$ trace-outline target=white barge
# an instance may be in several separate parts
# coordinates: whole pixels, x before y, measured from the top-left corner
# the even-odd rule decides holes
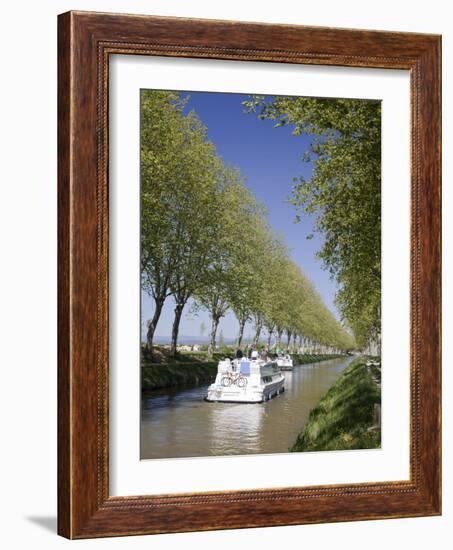
[[[293,369],[293,361],[290,355],[288,354],[282,354],[277,357],[276,361],[279,368],[283,371],[292,371]]]
[[[262,403],[278,395],[284,391],[284,383],[285,379],[276,361],[267,361],[257,358],[241,358],[232,360],[226,359],[219,362],[215,382],[209,386],[206,400],[212,402]]]

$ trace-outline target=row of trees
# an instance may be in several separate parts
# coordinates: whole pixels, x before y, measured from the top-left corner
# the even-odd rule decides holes
[[[304,160],[312,165],[312,174],[309,178],[299,177],[294,180],[292,202],[301,213],[315,213],[317,217],[316,229],[323,235],[324,243],[318,255],[340,286],[336,301],[344,321],[352,328],[359,348],[380,343],[381,263],[381,102],[368,100],[312,98],[276,96],[254,96],[244,103],[247,111],[256,113],[259,118],[274,120],[276,126],[291,126],[294,135],[309,134],[311,138],[311,146],[304,156]]]
[[[214,350],[219,322],[232,309],[238,320],[238,345],[242,345],[245,323],[252,321],[255,327],[255,345],[266,330],[269,344],[273,336],[280,344],[285,335],[288,342],[307,341],[342,349],[353,347],[352,339],[324,305],[320,297],[300,269],[290,258],[285,244],[273,234],[267,222],[264,209],[249,192],[239,171],[225,165],[208,139],[206,130],[194,112],[184,113],[186,100],[176,93],[143,90],[141,94],[141,258],[142,288],[152,296],[154,303],[154,314],[148,325],[147,344],[152,349],[154,334],[166,299],[172,295],[175,304],[172,334],[172,352],[176,353],[179,328],[184,308],[190,300],[194,309],[203,308],[209,312],[211,319],[209,352]]]

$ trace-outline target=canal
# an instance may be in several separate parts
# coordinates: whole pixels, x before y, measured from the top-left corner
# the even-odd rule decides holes
[[[144,393],[142,397],[141,426],[141,459],[252,454],[257,453],[286,453],[294,443],[298,434],[302,430],[310,411],[333,384],[341,372],[346,368],[353,358],[348,357],[303,365],[296,366],[292,372],[285,372],[285,392],[267,403],[256,404],[209,403],[204,401],[208,386],[185,388],[170,388]]]

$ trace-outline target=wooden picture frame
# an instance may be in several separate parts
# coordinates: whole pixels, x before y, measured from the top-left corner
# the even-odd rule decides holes
[[[441,514],[441,346],[440,317],[441,281],[440,235],[441,167],[441,88],[440,77],[441,38],[434,35],[234,22],[80,12],[68,12],[58,17],[58,195],[59,310],[58,315],[58,531],[63,537],[80,538],[236,528],[433,515]],[[108,240],[108,106],[109,56],[113,54],[207,58],[410,70],[411,102],[411,228],[410,441],[410,481],[359,484],[125,497],[109,497],[109,443]]]

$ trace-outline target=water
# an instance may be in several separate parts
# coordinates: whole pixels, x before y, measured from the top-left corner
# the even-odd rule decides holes
[[[238,455],[260,453],[286,453],[294,443],[298,434],[303,428],[311,409],[316,406],[320,399],[333,384],[339,375],[353,359],[349,357],[296,366],[292,372],[285,372],[285,393],[263,404],[208,403],[204,400],[208,386],[169,389],[147,392],[142,399],[141,440],[141,459],[225,455]]]

